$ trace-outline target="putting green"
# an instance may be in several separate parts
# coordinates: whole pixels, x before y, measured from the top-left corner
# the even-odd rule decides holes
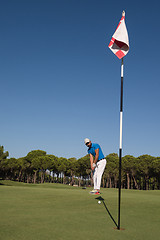
[[[122,190],[121,217],[121,227],[125,229],[120,231],[115,229],[117,221],[118,191],[117,189],[101,189],[102,195],[99,197],[103,198],[100,205],[98,204],[99,196],[94,196],[89,194],[90,188],[85,189],[58,184],[42,184],[37,185],[9,182],[11,181],[0,181],[0,217],[0,240],[39,240],[43,239],[68,240],[79,240],[83,239],[88,240],[98,239],[103,240],[139,240],[146,239],[144,240],[158,239],[160,234],[159,226],[160,218],[160,191],[148,191],[126,190]]]

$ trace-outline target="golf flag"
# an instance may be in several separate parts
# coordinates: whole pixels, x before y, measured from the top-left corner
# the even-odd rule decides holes
[[[128,53],[129,49],[129,43],[128,34],[125,23],[125,13],[123,10],[122,17],[114,34],[113,35],[108,47],[109,47],[114,54],[120,59],[121,59],[121,85],[120,108],[120,135],[119,154],[119,189],[118,212],[118,223],[117,227],[119,231],[120,229],[120,216],[121,198],[121,177],[122,159],[122,129],[123,103],[123,70],[124,66],[123,61],[123,57]]]
[[[125,13],[123,10],[122,17],[114,34],[113,35],[108,47],[109,47],[114,54],[120,59],[124,57],[128,52],[129,50],[129,42],[127,29],[125,23]]]

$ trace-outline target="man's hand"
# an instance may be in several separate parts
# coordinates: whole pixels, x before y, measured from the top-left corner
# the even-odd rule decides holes
[[[94,162],[92,165],[92,170],[94,170],[96,166],[96,164]]]

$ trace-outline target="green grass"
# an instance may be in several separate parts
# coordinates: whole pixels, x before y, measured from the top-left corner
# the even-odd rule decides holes
[[[113,240],[152,240],[159,239],[160,233],[159,225],[160,221],[160,191],[148,191],[122,190],[121,217],[121,227],[125,229],[120,231],[114,229],[115,225],[108,213],[103,203],[98,204],[97,196],[88,195],[89,189],[83,190],[79,188],[72,187],[59,184],[42,184],[36,185],[20,183],[16,183],[9,181],[0,181],[0,240],[40,240],[44,239],[67,240],[91,240],[95,239],[106,240],[106,239]],[[105,204],[115,221],[117,222],[118,189],[101,189],[102,195]]]

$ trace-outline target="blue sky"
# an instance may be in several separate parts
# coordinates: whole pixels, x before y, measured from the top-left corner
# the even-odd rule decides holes
[[[1,131],[0,144],[4,146],[5,151],[9,151],[10,157],[18,158],[27,155],[29,151],[39,149],[44,150],[49,154],[68,158],[73,157],[79,158],[87,154],[83,141],[87,137],[100,144],[105,155],[114,152],[119,153],[119,120],[120,98],[120,69],[121,61],[107,48],[111,38],[121,18],[122,10],[126,11],[126,25],[128,30],[130,45],[130,51],[124,59],[124,88],[123,141],[123,156],[129,154],[136,157],[146,153],[155,156],[159,156],[160,136],[160,100],[159,55],[160,51],[159,46],[160,33],[159,28],[160,20],[159,13],[160,1],[138,1],[74,0],[2,0],[0,4],[0,76],[1,92],[0,96],[1,106],[1,116],[0,121]]]

